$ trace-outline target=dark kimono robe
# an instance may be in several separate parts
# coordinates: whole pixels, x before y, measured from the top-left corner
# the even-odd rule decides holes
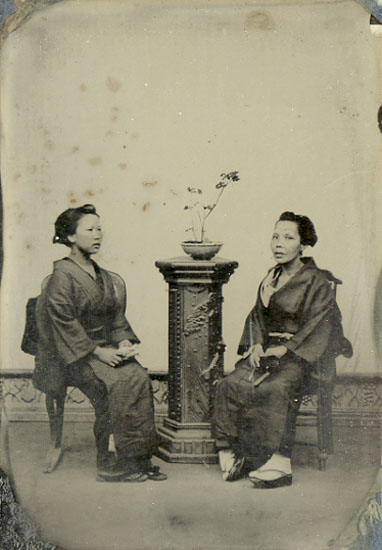
[[[36,321],[39,334],[33,379],[34,386],[44,392],[56,395],[64,392],[67,385],[77,386],[89,397],[96,411],[96,442],[108,440],[108,434],[101,434],[99,424],[106,430],[107,422],[97,417],[97,412],[102,416],[105,403],[98,403],[106,398],[108,411],[117,449],[123,451],[125,455],[136,456],[150,453],[156,440],[153,405],[150,380],[147,371],[133,358],[126,361],[116,368],[110,367],[94,357],[92,353],[97,346],[107,345],[116,346],[123,340],[128,340],[132,343],[140,343],[125,317],[126,293],[123,280],[117,275],[101,268],[94,263],[97,279],[93,279],[86,271],[69,258],[54,262],[54,269],[37,301],[36,310]],[[91,390],[95,378],[106,391]]]
[[[290,333],[294,336],[284,343],[288,350],[309,363],[309,369],[311,377],[324,377],[326,382],[332,382],[335,375],[335,357],[342,354],[348,357],[352,355],[352,348],[350,343],[343,335],[341,316],[335,297],[334,292],[328,280],[332,277],[330,273],[319,269],[312,258],[302,258],[304,265],[291,279],[271,296],[268,307],[264,306],[260,297],[260,288],[255,306],[247,317],[238,349],[238,354],[243,355],[251,345],[261,343],[266,350],[269,340],[269,332]]]
[[[280,360],[277,366],[270,369],[270,375],[257,387],[253,385],[253,374],[248,359],[239,361],[234,372],[218,383],[216,394],[213,421],[213,427],[217,440],[227,441],[242,455],[261,455],[265,458],[277,451],[290,456],[294,439],[295,421],[302,396],[314,378],[329,384],[333,382],[335,375],[335,357],[342,354],[348,357],[352,355],[352,347],[343,334],[340,311],[336,302],[334,292],[328,280],[331,273],[318,269],[312,258],[303,258],[304,266],[281,287],[272,294],[267,307],[262,302],[260,288],[255,306],[248,315],[238,349],[240,355],[245,354],[253,344],[262,344],[265,351],[269,345],[276,345],[269,333],[289,334],[288,338],[278,342],[289,350]]]

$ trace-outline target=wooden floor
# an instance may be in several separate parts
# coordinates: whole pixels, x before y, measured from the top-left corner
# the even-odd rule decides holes
[[[95,453],[91,424],[79,422],[66,422],[64,436],[65,454],[56,471],[51,474],[42,474],[43,461],[48,442],[48,428],[46,423],[12,422],[9,426],[9,456],[18,498],[29,516],[38,524],[42,538],[67,550],[179,550],[232,550],[323,550],[330,547],[355,515],[376,476],[380,460],[380,430],[376,428],[338,428],[335,432],[336,454],[329,459],[327,472],[317,470],[316,451],[313,447],[296,446],[293,459],[293,483],[291,487],[271,490],[255,490],[247,479],[231,483],[223,482],[217,465],[181,465],[164,463],[157,458],[153,459],[170,478],[164,482],[148,481],[142,484],[98,483],[95,479]],[[315,437],[311,427],[299,427],[299,439],[309,440]]]

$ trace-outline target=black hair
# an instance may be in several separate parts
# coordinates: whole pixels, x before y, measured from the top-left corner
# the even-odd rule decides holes
[[[296,223],[298,228],[298,232],[300,236],[301,244],[304,245],[313,247],[316,243],[318,239],[314,226],[312,222],[307,216],[301,215],[296,214],[293,212],[286,211],[281,214],[278,221],[291,221]]]
[[[70,208],[61,213],[55,221],[55,234],[53,238],[53,243],[63,244],[69,247],[73,246],[68,239],[68,236],[73,235],[76,231],[79,220],[85,215],[90,214],[98,216],[96,209],[93,204],[86,204],[77,208]]]

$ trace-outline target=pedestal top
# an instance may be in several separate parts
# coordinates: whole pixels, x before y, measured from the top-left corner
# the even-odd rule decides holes
[[[167,282],[177,281],[175,282],[187,282],[194,281],[195,283],[204,282],[219,282],[223,283],[227,282],[234,271],[239,265],[237,261],[223,258],[218,256],[208,260],[195,260],[186,256],[181,256],[163,260],[159,260],[155,262],[155,266],[159,268]]]
[[[185,256],[179,256],[167,259],[161,259],[155,262],[155,264],[158,268],[160,264],[171,264],[177,266],[181,265],[187,267],[192,267],[197,265],[202,266],[210,267],[214,265],[218,265],[235,264],[235,267],[237,267],[238,263],[237,261],[224,258],[217,256],[209,260],[196,260],[188,256],[184,255]]]

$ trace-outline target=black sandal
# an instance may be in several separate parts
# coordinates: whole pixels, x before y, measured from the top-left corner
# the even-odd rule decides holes
[[[138,483],[146,481],[150,477],[144,472],[136,472],[128,474],[121,479],[122,482],[133,483]]]
[[[162,481],[167,480],[168,476],[160,471],[160,470],[159,466],[155,466],[153,465],[146,469],[144,472],[148,477],[148,479],[150,479],[154,481]]]
[[[230,469],[226,474],[224,479],[226,480],[224,481],[235,481],[243,477],[243,469],[245,461],[245,458],[236,456],[233,464]]]
[[[146,481],[149,477],[144,472],[130,471],[111,472],[107,472],[99,471],[96,480],[99,482],[120,482],[137,483]]]

